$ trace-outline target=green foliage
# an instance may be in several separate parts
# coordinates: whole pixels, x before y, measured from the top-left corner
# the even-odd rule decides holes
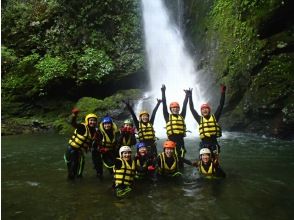
[[[1,61],[2,73],[2,77],[7,73],[9,69],[17,63],[17,59],[18,59],[16,55],[15,56],[15,51],[4,46],[1,46]]]
[[[93,80],[97,82],[101,83],[104,76],[109,75],[114,68],[112,61],[103,50],[96,50],[92,48],[87,48],[84,52],[84,53],[78,60],[78,67],[80,71],[79,72],[77,80],[79,83],[84,81],[87,80]]]
[[[51,81],[57,78],[64,77],[66,77],[66,74],[68,70],[68,64],[62,58],[58,57],[52,57],[49,55],[47,55],[39,62],[35,66],[39,74],[38,80],[39,80],[41,86],[45,86],[46,85]]]

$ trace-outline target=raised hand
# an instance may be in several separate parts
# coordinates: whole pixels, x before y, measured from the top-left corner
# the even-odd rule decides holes
[[[221,93],[225,93],[226,91],[226,86],[223,84],[221,84],[220,87]]]
[[[75,117],[80,111],[78,108],[74,107],[71,112],[72,112],[72,113]]]
[[[162,100],[161,99],[157,99],[158,104],[159,103],[162,103]]]
[[[191,97],[192,96],[192,92],[193,88],[189,88],[188,90],[184,90],[184,91],[188,97]]]
[[[166,86],[163,84],[162,83],[161,91],[164,92],[166,91]]]

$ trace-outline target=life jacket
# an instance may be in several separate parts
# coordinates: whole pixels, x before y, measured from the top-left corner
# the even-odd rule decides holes
[[[111,140],[110,138],[103,127],[103,124],[101,123],[100,122],[99,129],[101,132],[103,137],[101,142],[101,146],[102,146],[106,148],[114,148],[116,144],[116,135],[118,131],[118,129],[115,123],[112,123],[112,129],[113,137]]]
[[[130,135],[128,139],[124,136],[122,139],[122,144],[120,145],[125,146],[131,146],[131,141],[132,139]]]
[[[185,136],[186,134],[186,125],[183,117],[180,115],[174,116],[176,115],[170,114],[169,116],[169,120],[166,125],[167,135],[169,136],[175,134],[177,135],[180,134]]]
[[[214,175],[216,171],[212,160],[210,163],[210,165],[208,171],[206,171],[202,162],[203,161],[199,161],[198,164],[198,169],[201,175],[202,174],[206,176],[212,176]]]
[[[165,155],[164,152],[163,152],[159,154],[160,160],[159,174],[163,175],[172,176],[178,172],[178,158],[175,154],[174,156],[173,154],[174,162],[171,167],[168,166],[165,159]]]
[[[132,160],[132,164],[130,167],[129,163],[124,160],[120,158],[116,158],[122,161],[122,165],[120,169],[113,169],[114,173],[114,181],[116,186],[119,185],[131,185],[133,181],[135,172],[135,162],[136,161]]]
[[[210,136],[220,137],[222,136],[222,132],[220,127],[217,122],[214,115],[212,113],[209,118],[209,119],[204,118],[206,117],[201,116],[200,121],[199,128],[200,138],[202,139],[206,137],[212,137]]]
[[[152,124],[149,122],[146,124],[142,123],[144,122],[139,122],[139,129],[138,131],[139,141],[150,140],[154,140],[156,139],[155,134],[155,132]]]
[[[144,160],[143,164],[140,163],[140,159],[139,158],[135,158],[135,166],[136,174],[136,178],[141,179],[145,177],[147,172],[148,172],[148,167],[147,165],[148,159]]]
[[[86,132],[82,135],[77,133],[77,129],[75,129],[74,133],[70,139],[69,140],[69,145],[74,148],[89,148],[91,146],[93,139],[91,136],[91,134],[89,128],[85,123],[80,123],[83,124],[85,127]]]

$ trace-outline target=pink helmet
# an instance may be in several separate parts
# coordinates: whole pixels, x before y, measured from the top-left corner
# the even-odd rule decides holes
[[[201,110],[204,108],[208,108],[210,112],[211,110],[211,109],[208,103],[205,103],[201,105]]]

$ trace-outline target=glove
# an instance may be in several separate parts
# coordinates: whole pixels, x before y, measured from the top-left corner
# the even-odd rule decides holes
[[[189,90],[184,90],[184,91],[188,97],[191,97],[192,95],[192,88],[187,89]]]
[[[226,86],[223,84],[221,84],[221,93],[225,93],[226,91]]]
[[[148,167],[148,171],[154,171],[155,170],[155,166],[151,165],[149,166]]]
[[[161,91],[164,92],[165,92],[166,88],[164,84],[163,84],[161,88]]]
[[[197,167],[198,165],[198,163],[197,162],[193,162],[192,165],[193,167]]]
[[[71,112],[72,112],[72,114],[76,115],[81,111],[77,108],[73,108]]]

